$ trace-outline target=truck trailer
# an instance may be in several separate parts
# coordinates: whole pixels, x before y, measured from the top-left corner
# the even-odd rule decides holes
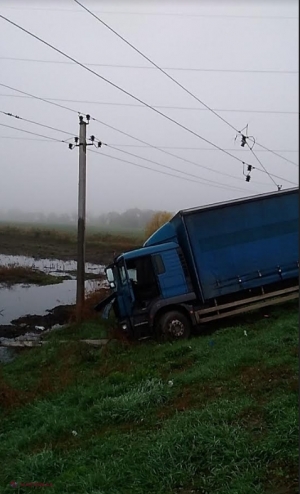
[[[256,309],[297,298],[299,289],[298,276],[299,265],[298,256],[298,187],[179,211],[172,219],[160,228],[138,249],[119,255],[105,270],[111,290],[110,296],[96,306],[96,310],[102,311],[105,318],[113,308],[120,328],[129,336],[137,339],[149,336],[155,336],[175,339],[188,337],[195,326],[199,329],[208,323]]]

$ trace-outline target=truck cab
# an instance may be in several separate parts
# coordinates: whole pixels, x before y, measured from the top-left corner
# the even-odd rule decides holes
[[[165,307],[169,313],[171,305],[183,304],[182,309],[188,312],[190,308],[188,302],[192,301],[195,297],[186,265],[178,243],[174,242],[169,242],[161,244],[142,248],[121,255],[116,258],[113,264],[106,268],[107,279],[113,291],[109,298],[122,330],[135,338],[145,336],[154,333],[154,328],[165,313]],[[180,329],[173,324],[173,329],[185,336],[188,329],[179,324]]]

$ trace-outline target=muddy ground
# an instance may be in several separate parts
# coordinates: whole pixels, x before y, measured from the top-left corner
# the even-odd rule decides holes
[[[15,338],[28,332],[33,333],[37,333],[39,334],[48,329],[56,325],[63,325],[69,323],[75,311],[75,305],[60,305],[48,311],[46,315],[27,315],[11,321],[11,325],[0,325],[0,338]]]
[[[77,239],[75,233],[61,232],[54,230],[47,230],[30,228],[6,227],[0,226],[0,254],[13,255],[21,255],[38,258],[69,260],[77,260]],[[100,233],[87,235],[86,240],[86,262],[106,265],[113,261],[115,256],[127,251],[139,247],[142,243],[141,239],[111,234]]]

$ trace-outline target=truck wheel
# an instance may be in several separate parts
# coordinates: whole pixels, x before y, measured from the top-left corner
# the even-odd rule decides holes
[[[171,340],[186,339],[190,336],[191,330],[191,326],[190,322],[186,316],[180,312],[176,311],[172,311],[165,314],[161,317],[158,323],[157,328],[159,337],[165,340]]]

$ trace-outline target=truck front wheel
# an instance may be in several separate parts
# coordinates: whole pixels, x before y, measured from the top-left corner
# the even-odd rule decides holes
[[[159,337],[168,340],[172,340],[185,339],[189,337],[191,332],[191,324],[189,320],[185,315],[178,311],[171,311],[173,312],[168,312],[161,316],[158,322],[157,328]]]

